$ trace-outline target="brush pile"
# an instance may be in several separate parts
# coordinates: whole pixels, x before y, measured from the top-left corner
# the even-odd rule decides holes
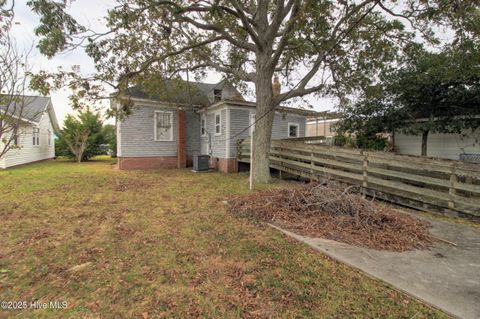
[[[229,202],[229,208],[232,213],[241,216],[249,215],[268,223],[272,223],[283,228],[304,236],[321,237],[359,246],[381,250],[400,251],[428,248],[433,240],[429,233],[429,224],[411,216],[393,210],[364,198],[359,193],[359,188],[355,186],[346,187],[342,184],[330,181],[323,184],[312,183],[297,187],[279,189],[249,194],[232,198]]]

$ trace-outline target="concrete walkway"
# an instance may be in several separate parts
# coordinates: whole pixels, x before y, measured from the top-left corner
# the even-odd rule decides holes
[[[372,276],[378,278],[411,295],[452,315],[464,318],[480,318],[480,229],[433,219],[428,219],[432,226],[431,233],[435,236],[456,244],[458,246],[440,242],[429,250],[418,250],[400,253],[380,251],[356,247],[330,240],[300,236],[272,225],[271,226],[329,256],[334,259],[359,269]]]

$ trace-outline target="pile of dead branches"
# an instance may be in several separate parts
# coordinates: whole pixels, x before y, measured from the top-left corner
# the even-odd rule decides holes
[[[233,198],[229,201],[229,208],[232,213],[243,216],[247,215],[255,217],[263,221],[274,224],[302,235],[326,238],[358,246],[382,250],[403,251],[419,248],[427,248],[432,242],[432,238],[429,233],[429,224],[411,216],[399,212],[362,197],[357,186],[346,187],[342,184],[329,181],[328,183],[320,184],[311,183],[297,187],[279,189],[262,192],[253,193]]]

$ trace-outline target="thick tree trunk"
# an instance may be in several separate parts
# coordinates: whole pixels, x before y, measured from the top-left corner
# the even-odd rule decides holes
[[[269,155],[270,148],[272,127],[275,113],[272,109],[272,79],[273,71],[265,70],[261,67],[263,59],[257,56],[257,67],[256,90],[256,119],[254,135],[253,166],[253,181],[256,183],[268,183],[270,180]]]
[[[422,132],[422,136],[421,151],[421,156],[427,156],[427,146],[429,130],[427,130]]]

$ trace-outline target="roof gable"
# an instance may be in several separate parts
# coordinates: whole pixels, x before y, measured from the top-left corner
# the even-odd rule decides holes
[[[58,123],[56,117],[50,97],[36,96],[20,96],[17,100],[12,102],[7,105],[0,105],[0,113],[1,111],[5,112],[11,116],[24,120],[31,123],[38,124],[41,119],[42,115],[46,112],[48,112],[50,119],[55,130],[58,130]]]

